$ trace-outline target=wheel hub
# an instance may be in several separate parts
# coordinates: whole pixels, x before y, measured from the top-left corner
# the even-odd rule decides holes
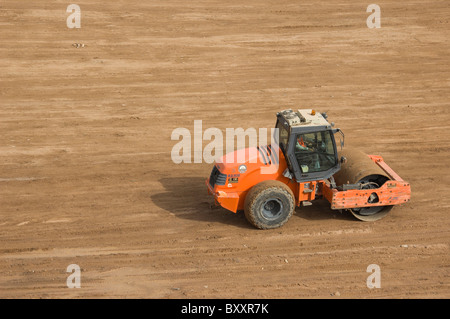
[[[275,219],[280,215],[283,210],[283,205],[281,201],[279,199],[275,198],[271,198],[271,199],[266,200],[262,206],[262,216],[266,219],[271,220]]]

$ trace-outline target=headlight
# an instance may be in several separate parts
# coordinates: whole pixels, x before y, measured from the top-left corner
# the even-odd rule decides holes
[[[244,173],[248,170],[247,169],[246,165],[240,165],[238,169],[239,173]]]

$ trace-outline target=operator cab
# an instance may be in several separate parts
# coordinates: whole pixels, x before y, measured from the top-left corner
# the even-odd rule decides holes
[[[322,180],[326,180],[339,171],[340,166],[334,134],[338,132],[343,133],[338,129],[333,129],[331,124],[327,121],[325,113],[317,113],[312,109],[294,111],[290,109],[277,113],[277,121],[278,137],[277,141],[287,161],[289,171],[284,175],[293,178],[300,182]]]

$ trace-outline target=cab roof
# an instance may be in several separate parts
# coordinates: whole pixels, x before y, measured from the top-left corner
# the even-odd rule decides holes
[[[292,128],[299,128],[324,127],[327,129],[331,128],[331,124],[327,121],[325,113],[321,113],[313,110],[314,109],[305,109],[297,110],[296,112],[291,109],[287,109],[277,113],[278,120],[282,120],[284,126],[288,126]]]

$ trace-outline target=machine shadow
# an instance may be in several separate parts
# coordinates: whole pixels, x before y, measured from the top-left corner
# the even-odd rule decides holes
[[[215,206],[213,197],[207,193],[206,177],[183,177],[179,178],[162,178],[159,181],[165,189],[165,191],[150,196],[154,204],[179,218],[208,223],[216,222],[249,229],[253,228],[247,221],[242,212],[234,213],[227,210],[221,207]]]
[[[357,221],[350,213],[346,211],[332,210],[330,207],[330,203],[325,199],[319,199],[315,200],[311,206],[301,207],[296,207],[293,218],[295,217],[313,221],[318,220],[335,219],[340,220]]]

